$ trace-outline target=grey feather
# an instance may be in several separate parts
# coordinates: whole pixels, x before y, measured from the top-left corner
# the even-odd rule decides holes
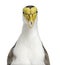
[[[50,65],[49,57],[47,52],[43,45],[42,46],[44,50],[45,55],[44,60],[45,65]]]
[[[11,64],[14,58],[15,59],[16,58],[14,54],[13,55],[13,50],[16,45],[17,44],[15,44],[10,51],[7,58],[7,65],[11,65]]]

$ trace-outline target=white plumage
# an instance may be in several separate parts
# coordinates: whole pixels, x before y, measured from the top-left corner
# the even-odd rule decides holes
[[[23,65],[27,64],[25,65],[31,65],[32,63],[32,65],[36,64],[40,65],[44,65],[44,51],[40,40],[38,32],[36,27],[37,23],[34,28],[29,30],[25,25],[24,23],[23,30],[23,31],[19,39],[20,40],[18,40],[13,52],[14,54],[17,58],[17,59],[12,62],[12,65],[17,64],[17,65],[20,64],[18,65],[25,64]],[[25,28],[26,28],[26,29],[25,30]],[[30,31],[30,32],[29,33],[29,31]]]

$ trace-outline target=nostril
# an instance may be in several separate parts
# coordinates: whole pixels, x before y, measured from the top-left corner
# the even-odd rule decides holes
[[[31,23],[32,25],[32,22]]]

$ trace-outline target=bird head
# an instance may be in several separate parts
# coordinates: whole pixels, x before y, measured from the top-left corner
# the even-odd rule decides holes
[[[25,22],[28,26],[28,27],[32,28],[34,24],[37,17],[37,8],[34,6],[27,6],[23,8],[23,17],[25,21]]]

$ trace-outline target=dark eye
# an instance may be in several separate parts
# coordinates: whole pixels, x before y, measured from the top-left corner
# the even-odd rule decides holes
[[[24,12],[23,13],[24,15]]]
[[[38,11],[35,12],[38,13]]]

